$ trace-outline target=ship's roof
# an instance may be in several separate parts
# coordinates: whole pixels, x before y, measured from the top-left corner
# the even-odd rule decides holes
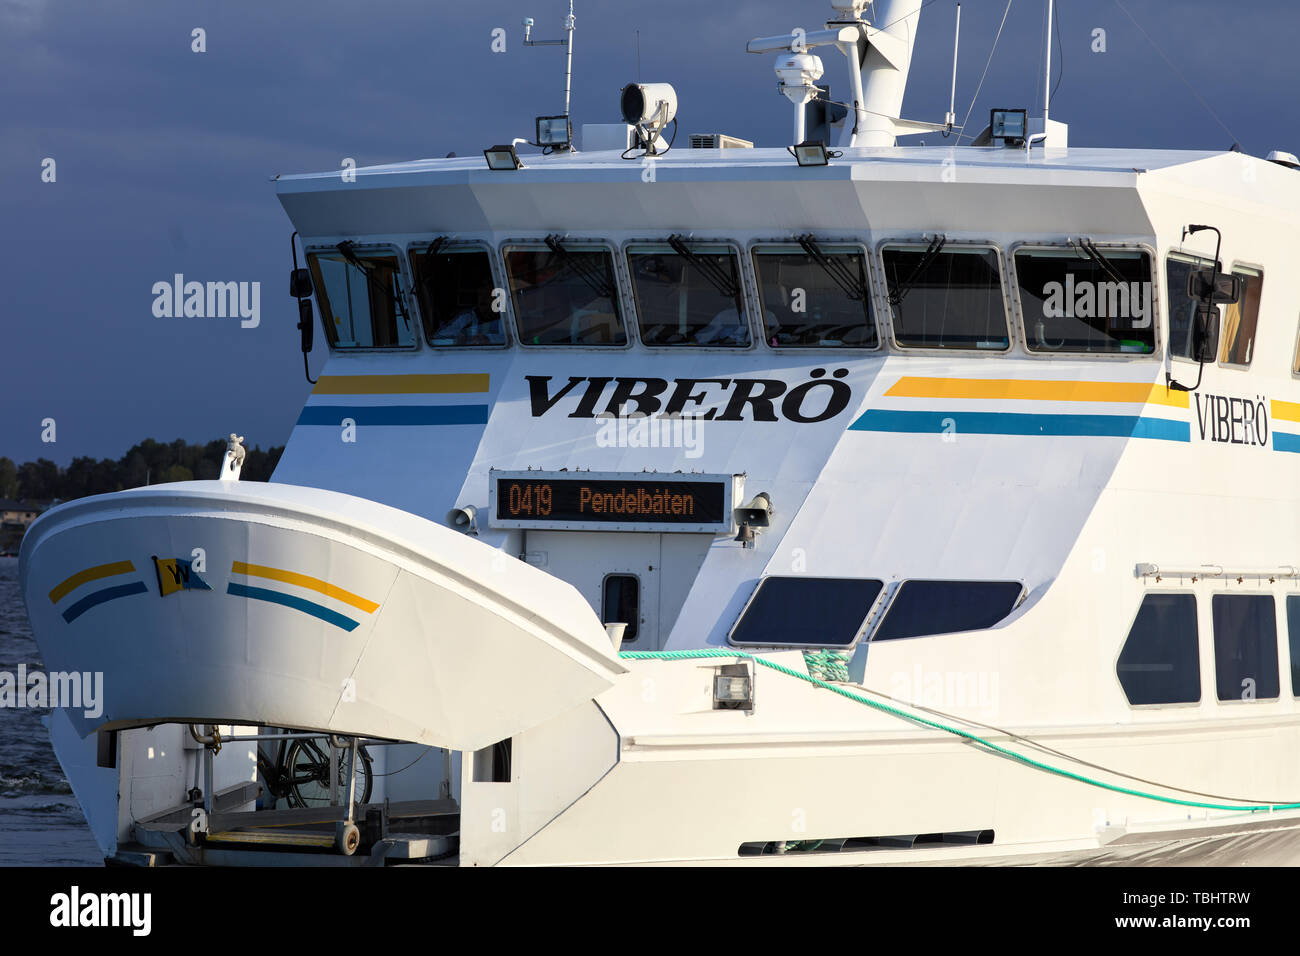
[[[784,148],[674,149],[655,159],[656,175],[683,176],[692,180],[753,178],[767,180],[817,175],[834,179],[921,178],[933,175],[936,169],[955,168],[991,181],[1013,181],[1047,172],[1089,174],[1139,174],[1185,165],[1224,154],[1220,151],[1095,148],[1036,149],[1032,151],[1001,147],[920,146],[883,148],[845,148],[826,168],[800,168]],[[512,172],[489,171],[481,153],[456,157],[414,160],[355,169],[356,183],[345,183],[339,170],[278,176],[278,192],[302,192],[335,186],[390,186],[389,177],[401,177],[404,185],[463,183],[467,181],[500,181],[501,176],[513,175],[526,182],[542,176],[551,181],[622,181],[642,178],[643,160],[638,156],[623,161],[617,151],[543,155],[523,151],[520,156],[525,168]]]
[[[624,229],[648,235],[669,231],[714,235],[810,231],[859,235],[913,232],[1047,234],[1149,235],[1154,231],[1148,207],[1137,196],[1147,184],[1183,196],[1214,197],[1235,207],[1276,215],[1279,210],[1300,210],[1300,180],[1293,171],[1262,159],[1229,152],[1090,148],[1017,149],[993,147],[846,148],[825,167],[800,167],[784,148],[675,149],[649,163],[636,157],[626,162],[614,151],[543,156],[524,151],[522,170],[489,170],[482,154],[280,177],[275,185],[278,197],[300,235],[316,240],[344,236],[559,232],[574,235],[607,236]]]

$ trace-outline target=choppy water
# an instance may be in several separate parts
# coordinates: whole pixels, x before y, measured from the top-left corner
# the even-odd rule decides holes
[[[48,710],[0,708],[0,865],[102,865],[102,858],[49,744],[48,734],[40,720]],[[29,670],[43,668],[38,647],[33,640],[17,580],[18,559],[0,557],[0,670],[14,672],[24,662]]]

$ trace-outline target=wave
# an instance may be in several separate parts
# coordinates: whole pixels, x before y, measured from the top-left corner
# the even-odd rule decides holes
[[[19,773],[10,777],[0,771],[0,796],[9,797],[32,794],[62,795],[71,794],[72,790],[66,779],[56,775],[37,771],[29,773]]]

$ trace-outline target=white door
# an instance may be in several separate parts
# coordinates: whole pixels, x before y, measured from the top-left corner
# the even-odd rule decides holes
[[[627,650],[656,650],[662,648],[666,634],[660,634],[659,618],[662,535],[656,533],[529,531],[525,547],[530,563],[576,587],[605,623],[613,623],[617,617],[635,616],[636,621],[618,621],[629,625],[622,647]]]

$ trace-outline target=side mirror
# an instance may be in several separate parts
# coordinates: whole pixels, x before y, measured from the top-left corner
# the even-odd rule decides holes
[[[1194,356],[1198,361],[1209,362],[1215,361],[1218,344],[1220,312],[1216,305],[1200,303],[1195,314],[1193,334]]]
[[[293,298],[302,299],[310,297],[313,293],[313,287],[310,272],[307,268],[296,268],[291,270],[290,285],[290,293]]]
[[[1220,272],[1215,280],[1213,269],[1197,269],[1189,272],[1187,292],[1189,297],[1206,302],[1225,303],[1235,303],[1240,300],[1242,293],[1242,281],[1240,276]]]
[[[314,342],[314,317],[312,301],[310,298],[302,298],[298,300],[299,316],[298,328],[301,334],[301,349],[303,353],[308,353],[312,350]]]

